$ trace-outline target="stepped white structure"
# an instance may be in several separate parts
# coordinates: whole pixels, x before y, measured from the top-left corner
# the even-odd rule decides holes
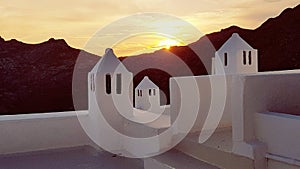
[[[283,167],[288,168],[299,167],[299,163],[297,162],[300,158],[297,154],[300,149],[291,149],[285,153],[285,150],[281,149],[286,143],[278,144],[276,140],[283,140],[276,137],[276,134],[271,135],[269,131],[271,126],[279,131],[283,130],[276,126],[272,126],[275,119],[282,118],[282,121],[286,121],[293,120],[283,124],[291,127],[299,125],[291,121],[296,120],[297,122],[298,117],[290,116],[280,116],[276,113],[270,113],[269,111],[279,110],[283,109],[268,109],[272,107],[285,107],[285,110],[289,110],[289,107],[276,105],[272,106],[273,97],[285,98],[288,93],[283,93],[273,92],[273,87],[268,86],[263,95],[259,93],[253,94],[253,91],[259,91],[266,88],[266,84],[272,82],[276,84],[280,80],[276,78],[270,73],[258,73],[258,51],[252,47],[235,32],[215,54],[212,60],[212,75],[207,76],[171,78],[170,83],[170,115],[169,117],[171,122],[170,127],[176,124],[177,130],[173,132],[170,139],[163,141],[168,143],[163,146],[158,143],[158,148],[152,148],[159,152],[168,145],[186,123],[175,124],[178,117],[182,104],[198,104],[194,102],[187,103],[185,100],[192,99],[195,92],[192,92],[193,86],[190,81],[194,78],[198,86],[200,101],[198,115],[193,126],[190,130],[190,134],[175,148],[183,152],[218,167],[225,168],[278,168]],[[159,88],[146,76],[135,89],[135,107],[142,110],[150,113],[159,108],[159,96],[158,94]],[[210,111],[216,109],[209,103],[215,98],[224,98],[224,106],[222,110]],[[169,168],[167,167],[161,167],[159,157],[152,160],[148,159],[145,164],[145,168]],[[290,134],[285,140],[296,147],[296,140],[300,141],[300,137]],[[161,123],[157,123],[156,127],[158,132],[160,127],[166,129],[167,125]],[[183,96],[182,93],[190,93],[189,97],[184,100],[177,96]],[[151,132],[146,129],[150,125],[140,124],[141,126],[145,126],[143,133]],[[285,71],[283,77],[296,76]],[[183,116],[188,116],[189,111],[184,113]],[[271,97],[265,97],[266,92]],[[135,129],[126,131],[132,133]],[[132,116],[139,116],[136,112]],[[223,159],[230,159],[230,163]],[[222,100],[217,100],[221,105]],[[224,95],[222,90],[227,91]],[[265,82],[267,76],[269,80]],[[169,164],[171,169],[173,164]]]
[[[159,88],[146,77],[135,90],[135,108],[132,103],[133,91],[132,75],[114,54],[112,49],[107,49],[104,55],[89,74],[89,107],[89,111],[22,115],[0,116],[0,154],[4,155],[41,150],[59,149],[68,147],[89,146],[96,152],[103,152],[102,148],[118,154],[124,150],[137,157],[143,152],[155,155],[171,147],[173,149],[161,155],[144,158],[144,169],[175,169],[194,168],[215,169],[219,168],[232,169],[300,169],[300,133],[296,130],[300,128],[300,117],[296,115],[290,115],[299,113],[299,103],[300,95],[295,94],[300,92],[300,70],[273,72],[257,72],[258,51],[245,42],[236,32],[216,53],[212,61],[213,74],[206,76],[174,77],[170,79],[170,105],[166,107],[162,113],[155,112],[155,108],[163,109],[159,104]],[[177,144],[178,136],[188,135]],[[182,132],[187,125],[191,125],[187,133]],[[117,131],[126,136],[114,135],[112,131]],[[198,108],[196,116],[193,116],[194,107]],[[144,142],[146,137],[155,138]],[[163,137],[155,137],[159,135],[166,135]],[[222,107],[215,106],[215,102]],[[186,118],[188,120],[178,120],[182,118]],[[5,161],[0,167],[5,166]]]
[[[135,107],[142,110],[147,110],[151,112],[156,112],[160,110],[160,92],[159,87],[152,82],[146,75],[144,78],[135,89]]]
[[[252,73],[256,73],[258,72],[257,55],[257,49],[254,49],[244,40],[236,33],[233,33],[232,35],[215,54],[215,57],[212,58],[212,74],[223,74],[224,71],[227,74],[237,74]]]
[[[89,79],[90,77],[89,84],[90,89],[89,92],[89,97],[90,97],[89,101],[97,100],[97,106],[101,108],[103,112],[110,112],[107,114],[107,118],[117,120],[113,123],[120,123],[120,119],[116,118],[120,112],[124,113],[124,116],[132,116],[133,112],[132,103],[133,97],[133,93],[132,88],[133,90],[132,77],[133,79],[132,73],[127,70],[126,68],[115,55],[112,49],[106,49],[105,53],[101,60],[96,64],[89,74]],[[90,107],[92,108],[94,107],[94,103],[90,102]],[[95,99],[91,99],[92,97],[96,97]],[[118,105],[114,104],[115,101]]]

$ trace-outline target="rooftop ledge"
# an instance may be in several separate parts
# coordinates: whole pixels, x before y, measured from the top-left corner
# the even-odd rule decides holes
[[[84,110],[80,111],[75,111],[59,112],[55,112],[41,113],[27,114],[9,115],[1,115],[0,118],[0,122],[5,121],[25,120],[38,119],[56,118],[67,117],[79,116],[88,115],[88,111],[87,110]]]
[[[0,133],[1,137],[0,142],[0,154],[9,154],[27,152],[45,150],[52,149],[56,149],[81,146],[92,145],[91,141],[86,134],[82,128],[77,116],[83,116],[88,115],[88,111],[72,111],[70,112],[60,112],[48,113],[30,114],[12,115],[8,115],[0,116]]]

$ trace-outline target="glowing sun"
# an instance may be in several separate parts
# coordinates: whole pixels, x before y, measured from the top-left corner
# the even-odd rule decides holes
[[[170,49],[171,46],[178,46],[183,45],[181,43],[175,40],[169,39],[165,39],[167,40],[163,40],[158,43],[158,46],[162,48],[169,49]]]

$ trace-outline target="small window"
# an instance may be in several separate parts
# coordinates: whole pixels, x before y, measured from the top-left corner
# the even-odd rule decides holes
[[[90,80],[91,84],[90,87],[91,91],[95,91],[95,85],[94,78],[94,74],[91,74],[90,79],[91,77],[91,82]]]
[[[116,79],[116,92],[117,94],[121,94],[121,93],[122,79],[121,74],[117,74]]]
[[[243,51],[243,64],[246,65],[246,51]]]
[[[142,98],[142,90],[140,90],[140,95]]]
[[[251,53],[252,55],[251,51],[249,51],[248,58],[249,65],[253,64],[252,63],[252,58]]]
[[[106,92],[107,94],[111,94],[111,75],[110,74],[106,74],[106,83],[105,81],[106,85]]]
[[[151,96],[151,89],[149,89],[149,96]]]
[[[155,94],[155,89],[153,89],[153,94],[155,97],[156,92]]]
[[[226,53],[224,53],[224,65],[227,66],[228,64],[228,54]]]

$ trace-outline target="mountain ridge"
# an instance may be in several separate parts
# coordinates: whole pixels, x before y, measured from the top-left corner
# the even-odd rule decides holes
[[[83,93],[82,102],[75,107],[82,109],[87,109],[87,74],[100,58],[82,50],[70,47],[65,40],[51,38],[47,41],[36,44],[27,44],[14,39],[10,40],[5,40],[0,36],[0,76],[2,83],[0,85],[0,113],[6,114],[46,112],[74,110],[72,95],[72,82],[74,67],[78,58],[79,54],[82,58],[80,68],[82,85],[75,89]],[[162,93],[162,103],[169,103],[169,79],[171,76],[204,75],[210,73],[211,59],[217,49],[230,37],[232,33],[237,33],[259,52],[259,71],[269,71],[291,69],[300,69],[300,49],[297,44],[300,44],[300,33],[298,30],[300,27],[300,4],[294,8],[289,8],[285,10],[277,17],[268,19],[257,28],[253,30],[232,26],[221,30],[221,31],[208,34],[195,42],[185,46],[172,47],[168,50],[161,49],[152,53],[120,58],[125,65],[134,75],[134,85],[136,86],[146,74],[153,82],[157,84],[164,93]],[[183,61],[180,65],[171,55],[175,55]],[[188,66],[190,70],[186,70],[182,63]]]

